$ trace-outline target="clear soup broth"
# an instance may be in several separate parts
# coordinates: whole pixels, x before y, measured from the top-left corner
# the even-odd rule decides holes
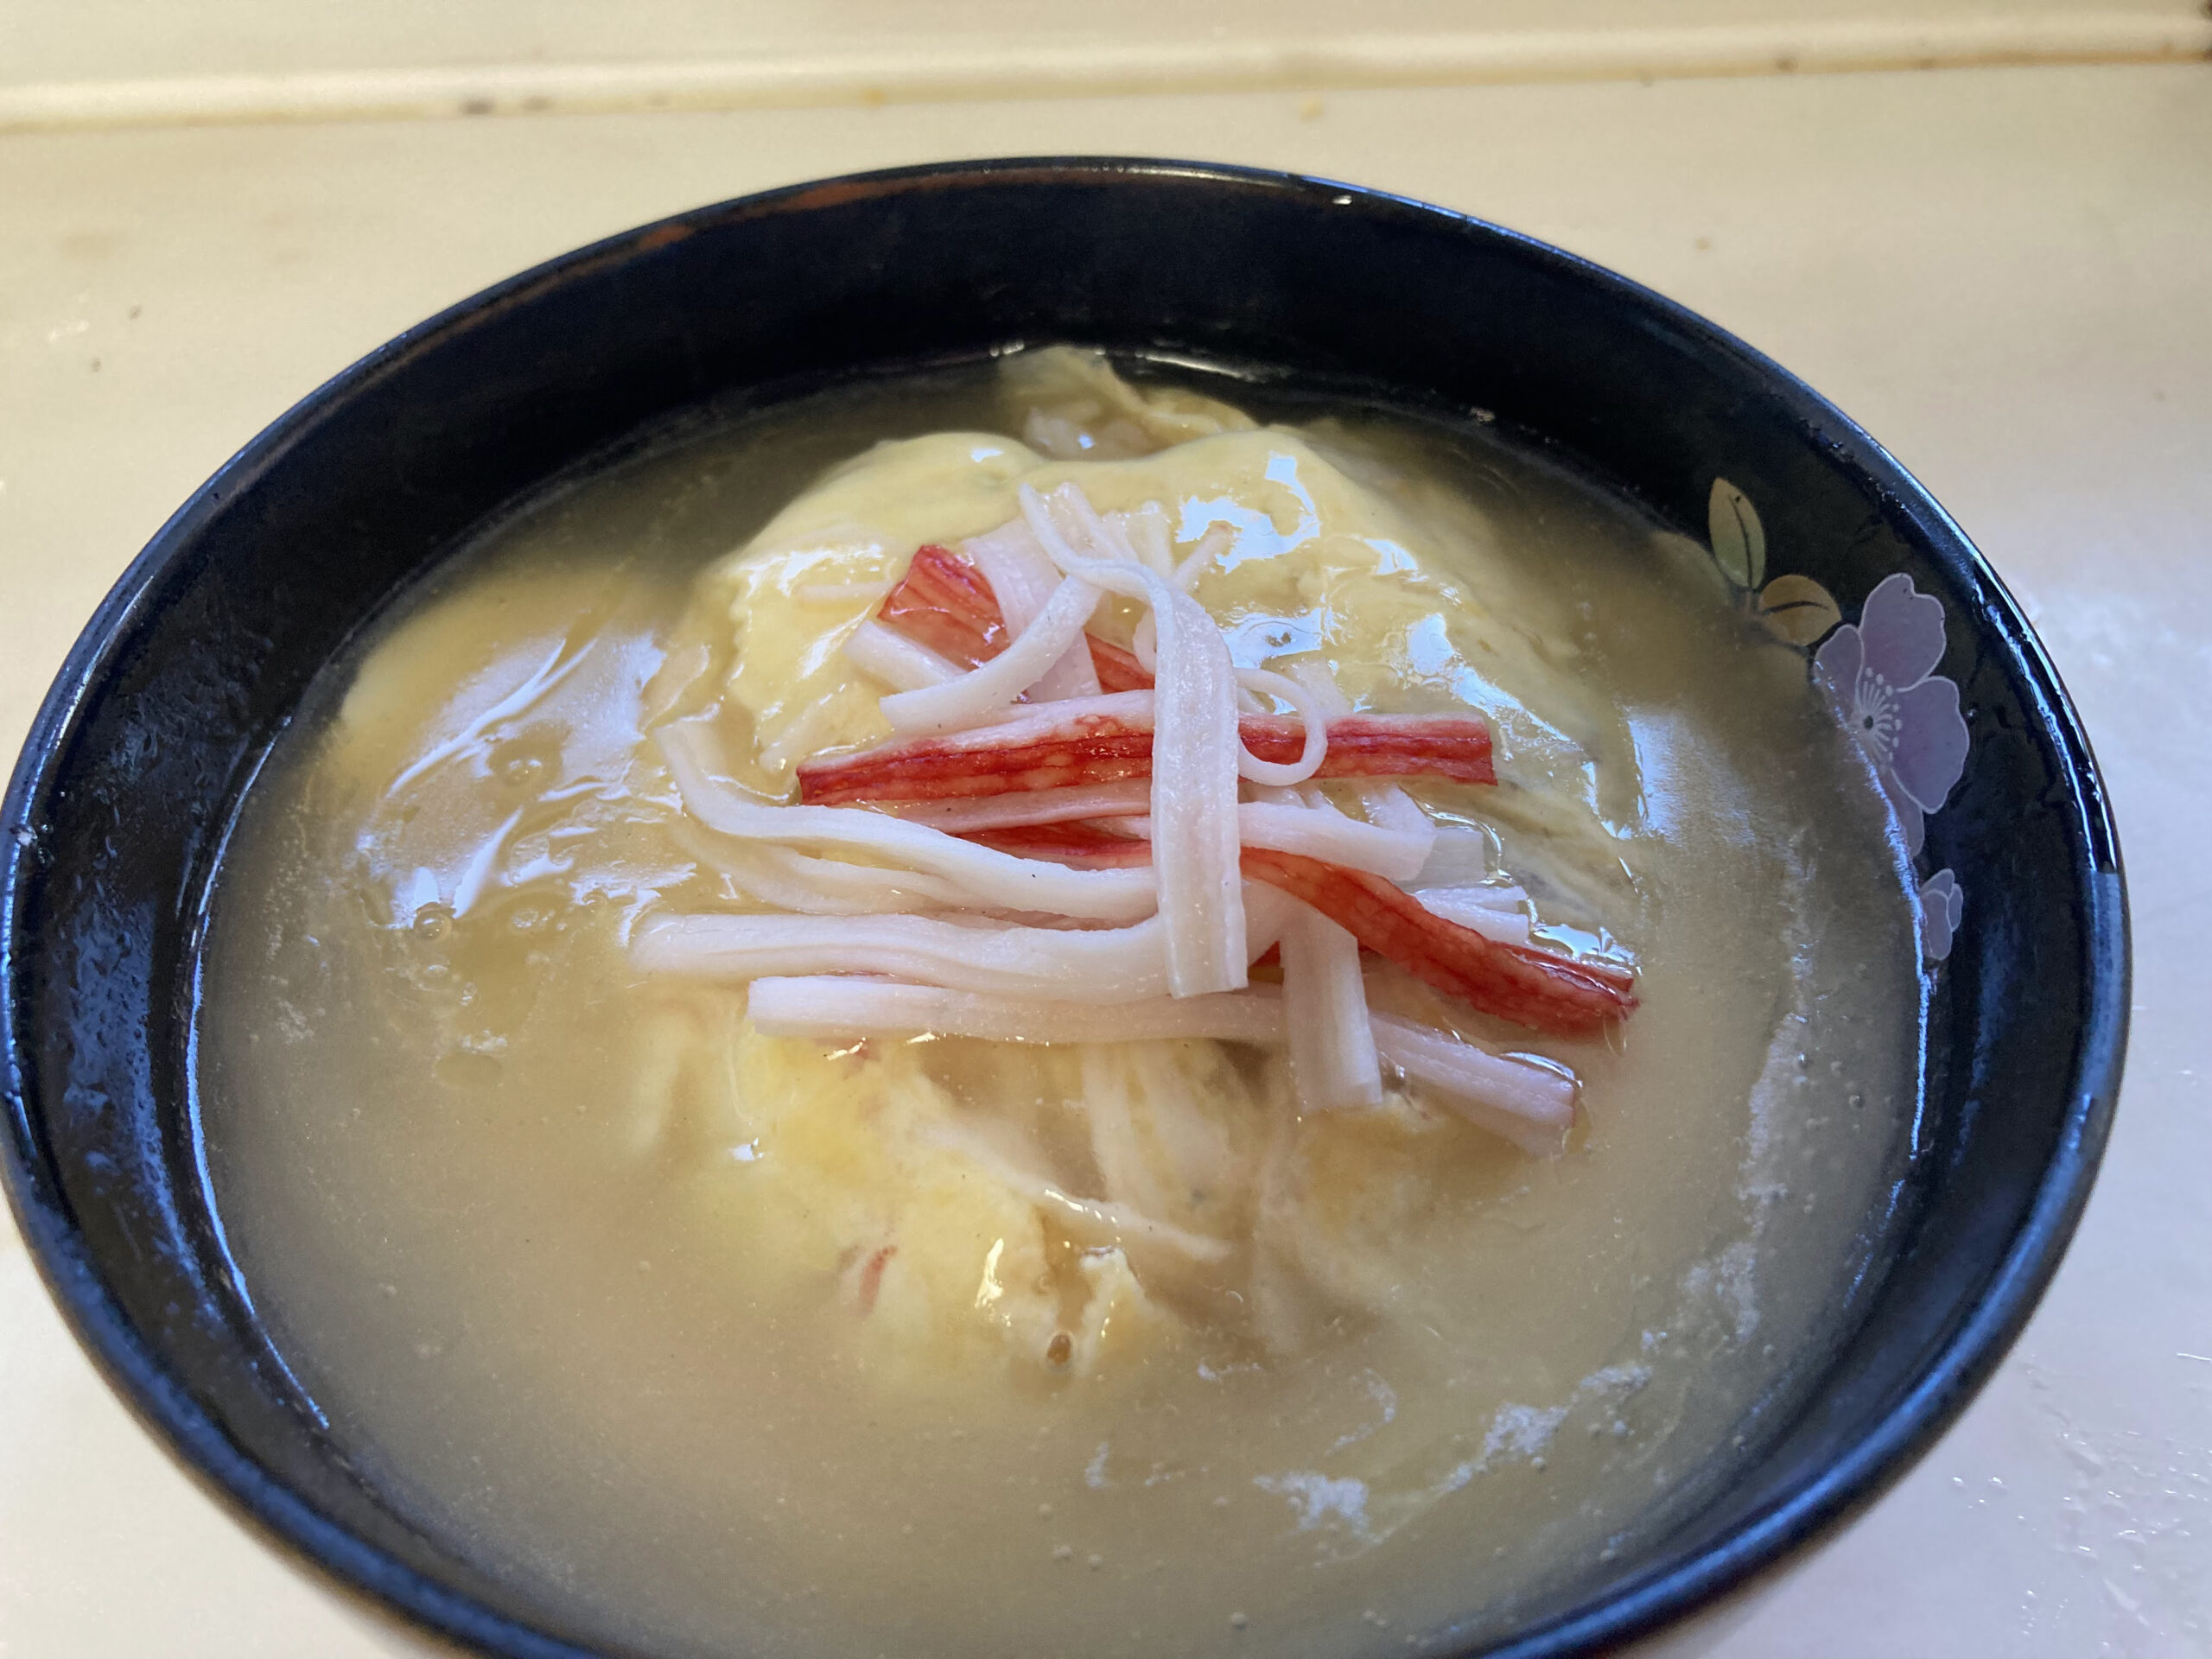
[[[198,1009],[200,1129],[228,1247],[284,1360],[355,1462],[423,1525],[598,1640],[681,1655],[1389,1654],[1506,1630],[1537,1600],[1599,1581],[1724,1473],[1832,1341],[1910,1144],[1923,1014],[1916,914],[1901,843],[1863,761],[1791,650],[1748,622],[1702,550],[1534,448],[1490,428],[1235,389],[1264,425],[1175,385],[1034,353],[1030,361],[838,390],[658,445],[533,500],[442,568],[327,671],[247,799],[222,869]],[[1599,1036],[1542,1039],[1370,969],[1377,1001],[1573,1071],[1580,1090],[1564,1149],[1537,1158],[1391,1082],[1376,1110],[1300,1113],[1277,1055],[1230,1042],[1010,1045],[952,1037],[816,1040],[754,1034],[743,987],[640,969],[638,936],[661,912],[749,913],[762,901],[707,855],[650,734],[671,719],[718,721],[734,785],[775,799],[806,754],[874,740],[878,692],[836,649],[920,543],[982,533],[1018,478],[1079,478],[1103,509],[1159,501],[1179,555],[1215,537],[1194,590],[1248,667],[1320,660],[1364,708],[1478,711],[1495,728],[1499,784],[1413,791],[1465,866],[1450,880],[1510,891],[1538,946],[1634,966],[1637,1010]],[[1162,1231],[1101,1244],[1035,1197],[1044,1182],[1076,1206],[1154,1194]]]

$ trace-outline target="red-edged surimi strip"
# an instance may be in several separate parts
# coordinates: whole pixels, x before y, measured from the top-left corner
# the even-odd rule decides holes
[[[1282,1046],[1298,1029],[1294,995],[1263,983],[1230,993],[1115,1003],[963,991],[866,975],[759,977],[747,988],[747,1016],[761,1035],[849,1043],[926,1033],[1026,1044],[1096,1044],[1197,1039]],[[1370,1038],[1361,1071],[1379,1090],[1381,1065],[1386,1063],[1423,1087],[1425,1095],[1540,1158],[1559,1155],[1573,1120],[1577,1080],[1561,1067],[1491,1051],[1451,1033],[1362,1007],[1357,1013]],[[1086,1089],[1095,1113],[1099,1094]]]
[[[1491,736],[1487,722],[1475,716],[1386,715],[1353,715],[1327,721],[1327,753],[1315,775],[1319,778],[1414,778],[1478,785],[1495,784]],[[1304,747],[1303,723],[1283,716],[1246,715],[1240,719],[1240,734],[1246,747],[1258,759],[1278,762],[1295,760]]]
[[[1150,777],[1152,766],[1152,729],[1148,716],[1139,722],[1122,714],[1101,711],[1055,715],[1048,703],[1012,722],[933,737],[898,740],[859,753],[804,762],[796,769],[801,802],[808,804],[896,803],[981,797]]]
[[[1431,986],[1480,1010],[1554,1035],[1590,1034],[1635,1009],[1634,976],[1624,971],[1496,940],[1426,909],[1415,897],[1378,876],[1295,855],[1246,848],[1240,861],[1244,875],[1291,893],[1348,930],[1367,948]]]
[[[1116,783],[1060,790],[1045,790],[977,798],[899,804],[883,810],[906,821],[922,823],[956,835],[1027,826],[1105,818],[1124,818],[1149,814],[1150,780],[1133,779]]]
[[[1119,868],[1149,864],[1152,855],[1150,841],[1109,830],[1091,823],[1077,822],[1030,825],[968,833],[960,838],[1014,855],[1046,860],[1079,868]]]
[[[1426,909],[1416,898],[1378,876],[1292,854],[1247,847],[1240,858],[1243,874],[1288,892],[1351,932],[1364,949],[1479,1009],[1554,1035],[1588,1034],[1634,1010],[1633,976],[1620,969],[1577,961],[1531,947],[1502,943]],[[969,837],[999,851],[1088,868],[1126,868],[1145,861],[1147,843],[1094,824],[1065,823],[1020,827]]]
[[[969,560],[939,544],[926,544],[917,550],[906,573],[883,601],[877,619],[961,666],[971,669],[998,655],[1011,640],[1001,608],[983,575]],[[1130,651],[1093,637],[1085,638],[1103,690],[1109,692],[1151,689],[1154,678]]]
[[[1056,717],[1049,702],[1008,722],[934,737],[899,740],[857,753],[804,762],[797,769],[801,800],[808,804],[895,803],[990,796],[1018,791],[1109,783],[1151,775],[1152,739],[1149,710],[1132,702],[1124,709],[1096,709]],[[1494,783],[1491,733],[1483,720],[1465,716],[1355,715],[1328,721],[1328,750],[1317,775],[1324,779],[1356,777],[1421,778],[1473,784]],[[1301,722],[1281,716],[1246,715],[1238,726],[1244,746],[1262,760],[1295,760],[1305,747]]]
[[[1091,636],[1087,639],[1090,653],[1103,691],[1108,693],[1152,689],[1154,678],[1132,652]]]
[[[1003,650],[1009,639],[999,605],[988,583],[970,563],[938,544],[925,544],[917,550],[905,575],[887,596],[878,613],[880,620],[956,663],[972,669]]]

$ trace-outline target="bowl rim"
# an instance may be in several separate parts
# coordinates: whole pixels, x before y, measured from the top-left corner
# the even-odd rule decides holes
[[[29,728],[0,811],[0,1179],[32,1260],[76,1339],[113,1391],[175,1464],[288,1556],[315,1568],[322,1582],[400,1615],[436,1637],[516,1659],[591,1659],[594,1653],[441,1585],[345,1529],[239,1448],[166,1370],[111,1294],[47,1166],[33,1122],[20,976],[27,967],[15,944],[35,842],[28,824],[72,747],[86,703],[207,521],[348,399],[423,348],[505,306],[714,226],[921,189],[1014,183],[1110,185],[1128,179],[1175,179],[1229,190],[1264,191],[1427,222],[1506,246],[1548,273],[1582,283],[1757,378],[1785,413],[1866,472],[1909,523],[1920,550],[1983,602],[1982,626],[2001,633],[2018,657],[2070,793],[2093,867],[2081,904],[2088,967],[2082,1040],[2060,1146],[2038,1179],[2035,1200],[1976,1303],[1924,1363],[1918,1381],[1835,1461],[1795,1486],[1785,1498],[1697,1552],[1476,1651],[1495,1659],[1562,1659],[1649,1636],[1718,1602],[1873,1503],[1948,1427],[2006,1355],[2058,1266],[2087,1202],[2113,1116],[2129,1020],[2129,919],[2118,835],[2086,732],[2042,645],[2002,580],[1935,498],[1872,436],[1792,372],[1694,311],[1597,263],[1485,219],[1388,191],[1290,170],[1129,156],[1079,154],[925,162],[794,183],[708,204],[607,236],[546,260],[464,297],[365,354],[299,398],[192,492],[130,563],[73,642]]]

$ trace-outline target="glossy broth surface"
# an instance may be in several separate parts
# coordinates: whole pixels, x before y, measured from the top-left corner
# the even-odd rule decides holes
[[[1916,918],[1894,824],[1796,651],[1751,626],[1700,548],[1499,434],[1327,404],[1281,404],[1276,426],[1128,461],[1129,485],[1215,506],[1294,559],[1301,509],[1237,491],[1246,471],[1317,500],[1381,501],[1408,527],[1399,539],[1354,524],[1394,599],[1336,605],[1253,563],[1199,594],[1256,660],[1326,649],[1347,689],[1489,712],[1511,789],[1430,804],[1489,835],[1559,944],[1632,953],[1643,1006],[1609,1042],[1530,1043],[1583,1077],[1580,1123],[1563,1157],[1541,1161],[1418,1108],[1299,1128],[1325,1251],[1295,1341],[1255,1331],[1243,1281],[1186,1294],[1080,1375],[1057,1375],[1001,1341],[990,1214],[935,1249],[976,1287],[973,1311],[928,1297],[918,1242],[861,1308],[829,1171],[849,1170],[854,1203],[900,1215],[867,1139],[909,1090],[1015,1128],[1053,1157],[1082,1084],[1065,1053],[954,1042],[829,1055],[747,1039],[742,992],[638,974],[624,944],[644,914],[736,903],[686,839],[647,730],[706,684],[678,659],[718,625],[728,583],[823,537],[864,577],[912,550],[848,524],[868,491],[936,452],[870,452],[884,438],[1022,433],[995,382],[977,372],[848,390],[680,438],[536,500],[435,576],[328,673],[250,798],[225,864],[202,980],[200,1090],[213,1192],[244,1281],[292,1370],[359,1464],[423,1523],[607,1641],[679,1655],[1376,1654],[1418,1650],[1444,1628],[1502,1630],[1543,1597],[1597,1582],[1728,1466],[1830,1341],[1910,1143],[1923,1013]],[[703,577],[837,462],[879,456],[808,523]],[[1186,1050],[1178,1073],[1272,1111],[1262,1062]],[[769,673],[787,612],[755,609],[715,684]],[[1478,596],[1489,620],[1452,620],[1427,576]],[[797,715],[752,704],[763,745]],[[1223,1157],[1250,1154],[1234,1115],[1221,1117]]]

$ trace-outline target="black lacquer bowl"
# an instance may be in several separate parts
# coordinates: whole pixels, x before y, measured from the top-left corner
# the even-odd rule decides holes
[[[1999,1361],[2055,1268],[2088,1194],[2113,1108],[2128,1012],[2126,918],[2116,842],[2090,752],[2063,690],[2017,607],[1948,516],[1878,445],[1801,383],[1717,328],[1606,271],[1493,226],[1381,194],[1285,175],[1138,161],[1039,161],[947,165],[816,184],[702,209],[572,254],[469,300],[375,353],[283,416],[187,502],[131,567],[79,639],[41,714],[7,795],[0,938],[7,1052],[4,1176],[17,1218],[54,1295],[112,1384],[185,1464],[283,1543],[435,1630],[499,1655],[576,1655],[590,1644],[386,1505],[315,1426],[224,1268],[192,1140],[188,1043],[204,903],[235,804],[313,677],[386,601],[519,494],[627,435],[697,409],[756,406],[873,370],[970,359],[1016,342],[1071,341],[1490,418],[1536,435],[1713,546],[1752,607],[1830,594],[1865,635],[1843,653],[1899,677],[1868,596],[1899,574],[1942,605],[1942,658],[1904,671],[1956,686],[1967,743],[1962,772],[1927,822],[1923,874],[1948,869],[1967,898],[1933,1007],[1923,1144],[1846,1340],[1795,1410],[1694,1514],[1617,1565],[1606,1585],[1530,1607],[1497,1652],[1580,1654],[1657,1626],[1738,1584],[1873,1497],[1945,1426]]]

